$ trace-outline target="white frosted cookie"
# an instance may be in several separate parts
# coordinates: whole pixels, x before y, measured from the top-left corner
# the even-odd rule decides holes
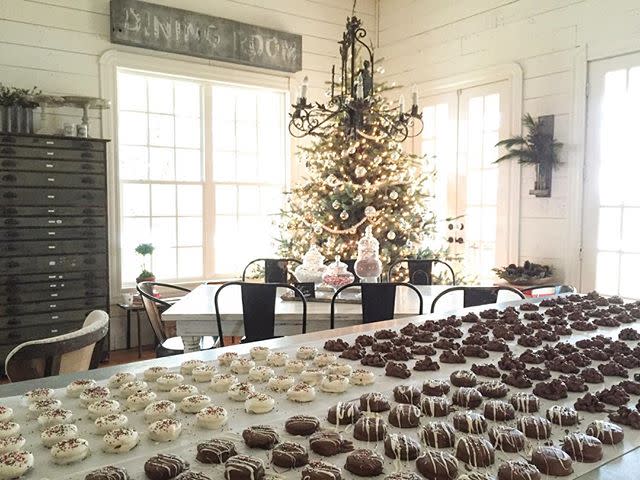
[[[136,380],[131,382],[127,382],[121,385],[119,389],[119,396],[126,399],[131,395],[137,392],[143,391],[147,391],[149,388],[147,382],[140,380]]]
[[[255,366],[249,370],[248,379],[251,381],[260,383],[268,381],[268,379],[274,376],[275,374],[274,370],[270,367],[266,366]]]
[[[54,444],[51,448],[51,456],[54,463],[62,465],[80,461],[86,458],[90,453],[89,443],[87,440],[80,438],[74,438],[66,440]]]
[[[182,424],[180,421],[170,418],[163,418],[165,419],[158,420],[150,424],[148,428],[149,438],[152,440],[159,442],[167,442],[175,440],[178,438],[182,430]]]
[[[185,413],[196,413],[211,403],[211,400],[209,396],[201,394],[197,394],[183,398],[180,403],[180,410]]]
[[[139,443],[139,433],[133,429],[124,427],[112,430],[106,433],[103,437],[103,445],[102,450],[107,453],[125,453],[133,449]]]
[[[110,390],[106,387],[100,386],[88,388],[83,391],[80,395],[80,401],[82,405],[86,406],[97,401],[107,399],[110,397]]]
[[[72,424],[58,424],[47,428],[42,431],[40,437],[42,442],[45,447],[50,448],[56,443],[78,437],[78,429],[76,425]]]
[[[285,365],[285,372],[291,374],[298,374],[302,372],[307,366],[305,361],[301,360],[288,360]]]
[[[350,377],[353,372],[353,368],[349,364],[342,362],[337,362],[327,366],[325,369],[325,373],[329,375],[333,374],[348,377]]]
[[[230,371],[235,374],[247,374],[251,368],[255,367],[255,363],[253,360],[244,358],[237,358],[231,362]]]
[[[186,397],[198,394],[199,392],[198,388],[192,385],[188,385],[180,385],[175,387],[170,390],[168,395],[170,400],[175,401],[179,401]]]
[[[255,346],[250,349],[250,355],[252,359],[258,361],[262,361],[266,360],[267,357],[270,352],[270,351],[269,347],[263,346]]]
[[[157,396],[155,392],[151,391],[139,391],[134,393],[127,397],[126,404],[128,408],[133,411],[137,411],[142,410],[148,405],[156,400]]]
[[[97,386],[97,382],[92,379],[80,379],[74,381],[67,385],[66,392],[67,396],[75,398],[79,397],[82,392],[87,388],[91,388]]]
[[[41,412],[37,419],[38,423],[41,427],[48,427],[57,424],[71,423],[71,421],[73,414],[71,410],[60,408],[56,408],[54,409],[49,409]]]
[[[184,376],[180,374],[170,373],[162,375],[156,379],[157,388],[161,391],[170,391],[171,389],[184,383]]]
[[[318,350],[316,347],[303,345],[298,348],[296,352],[296,357],[301,360],[310,360],[314,358],[318,354]]]
[[[331,393],[343,393],[348,389],[349,385],[349,378],[341,375],[330,374],[325,376],[321,382],[320,386],[320,390],[324,392]]]
[[[206,429],[218,429],[227,423],[228,417],[227,411],[223,407],[217,406],[208,406],[199,411],[196,415],[197,425]]]
[[[296,402],[303,403],[310,402],[314,400],[316,395],[315,388],[307,383],[298,383],[293,386],[287,390],[287,399]]]
[[[321,368],[325,367],[337,361],[337,356],[331,353],[327,353],[323,352],[315,356],[313,360],[313,363],[316,367]]]
[[[249,395],[245,402],[245,412],[250,413],[260,414],[269,412],[274,409],[275,403],[274,398],[267,394],[263,393],[256,393]]]
[[[144,417],[147,422],[151,422],[159,420],[165,418],[173,417],[176,411],[176,406],[174,402],[167,400],[161,400],[152,403],[148,405],[144,410]]]
[[[352,374],[350,380],[352,384],[357,385],[372,385],[375,381],[375,375],[372,371],[364,369],[355,369]]]
[[[12,451],[0,454],[0,480],[4,480],[15,479],[21,477],[33,467],[34,463],[34,457],[30,452],[22,450]]]
[[[211,390],[218,393],[227,392],[231,385],[238,382],[238,378],[233,375],[229,374],[215,374],[212,378],[210,385]]]
[[[24,398],[28,404],[36,401],[54,397],[55,393],[53,389],[49,388],[36,388],[25,393]]]
[[[300,373],[299,380],[312,386],[320,384],[324,376],[324,371],[319,368],[308,368]]]
[[[183,375],[191,375],[192,371],[194,368],[206,365],[205,361],[194,359],[190,360],[188,360],[181,363],[180,369],[180,373]]]
[[[235,352],[226,352],[217,357],[218,364],[221,366],[229,366],[232,362],[234,360],[238,358],[239,354]]]
[[[273,391],[278,392],[282,392],[286,391],[295,384],[295,380],[293,376],[287,375],[278,375],[269,379],[268,383],[268,387]]]
[[[215,366],[210,365],[204,365],[196,367],[192,370],[192,377],[195,382],[199,383],[203,383],[210,382],[213,376],[216,372]]]
[[[94,422],[96,433],[103,434],[111,430],[126,427],[128,424],[128,419],[126,415],[120,414],[111,414],[101,417],[97,418]]]
[[[143,374],[144,381],[152,382],[156,382],[157,378],[165,374],[169,373],[169,368],[160,366],[156,366],[154,367],[150,367],[145,370]]]
[[[61,407],[63,403],[59,400],[54,398],[50,398],[42,400],[36,401],[29,404],[28,409],[31,414],[36,417],[41,413],[47,410]]]
[[[88,410],[90,418],[95,418],[111,414],[117,413],[120,411],[121,407],[120,403],[116,400],[110,399],[104,399],[92,403],[88,405]]]
[[[285,352],[272,352],[267,356],[266,361],[267,365],[274,367],[280,367],[284,366],[289,359],[289,355]]]
[[[118,372],[111,376],[108,380],[108,386],[115,389],[126,383],[131,382],[136,380],[136,375],[130,372]]]
[[[6,437],[0,439],[0,453],[5,453],[11,451],[15,451],[23,449],[26,443],[26,439],[21,435],[17,435],[15,436]]]
[[[21,428],[19,424],[11,421],[5,422],[0,422],[0,438],[4,438],[17,435],[20,432]]]
[[[236,383],[230,386],[227,393],[229,398],[235,401],[245,401],[250,394],[255,393],[255,388],[251,383],[239,382],[241,383]]]
[[[12,408],[4,405],[0,405],[0,421],[8,421],[12,419],[14,415],[14,412]]]

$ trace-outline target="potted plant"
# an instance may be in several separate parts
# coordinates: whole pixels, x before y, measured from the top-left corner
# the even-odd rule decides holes
[[[497,276],[512,285],[526,286],[537,285],[551,282],[553,278],[553,268],[548,265],[542,265],[526,260],[522,266],[511,264],[507,266],[493,269]]]
[[[495,162],[497,163],[505,160],[518,159],[519,163],[536,166],[536,178],[534,189],[529,193],[539,197],[549,197],[551,193],[551,179],[553,169],[559,165],[558,152],[563,144],[553,139],[554,119],[552,115],[540,117],[536,120],[529,114],[524,114],[522,121],[523,125],[527,132],[526,136],[515,136],[498,142],[495,147],[503,147],[507,149],[507,153],[498,158]]]
[[[142,256],[142,271],[136,279],[136,283],[139,283],[143,281],[155,281],[155,275],[147,269],[147,264],[146,257],[147,255],[151,256],[155,248],[152,244],[148,243],[143,243],[138,245],[135,249],[136,253]]]
[[[38,105],[32,98],[41,93],[35,86],[31,89],[24,89],[13,87],[8,87],[0,84],[0,131],[15,133],[33,133],[33,111]]]

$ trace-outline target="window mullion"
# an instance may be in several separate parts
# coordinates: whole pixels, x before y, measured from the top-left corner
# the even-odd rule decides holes
[[[215,198],[215,187],[213,181],[213,126],[212,83],[207,83],[203,85],[203,96],[201,122],[203,133],[204,180],[203,197],[203,259],[204,263],[203,270],[206,279],[214,277],[216,271],[214,246],[216,217]]]

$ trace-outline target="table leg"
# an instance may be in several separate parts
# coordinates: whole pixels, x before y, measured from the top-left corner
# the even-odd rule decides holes
[[[200,338],[202,337],[196,336],[182,336],[184,347],[184,353],[196,352],[200,350]]]
[[[141,335],[141,325],[140,312],[136,310],[137,320],[137,336],[138,348],[138,358],[142,358],[142,354]]]
[[[127,349],[131,349],[131,310],[127,309],[127,331],[126,335],[127,341]]]

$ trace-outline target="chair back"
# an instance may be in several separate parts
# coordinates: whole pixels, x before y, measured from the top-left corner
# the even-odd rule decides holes
[[[341,259],[341,261],[347,265],[347,271],[348,271],[353,274],[355,280],[352,282],[357,284],[361,282],[359,278],[355,272],[355,265],[356,259]]]
[[[290,272],[288,267],[289,263],[299,264],[303,263],[301,261],[293,258],[260,258],[250,261],[244,268],[242,275],[242,282],[245,282],[247,274],[251,266],[257,263],[264,263],[264,283],[288,283],[291,272]]]
[[[421,292],[413,285],[409,283],[400,283],[388,282],[386,283],[363,283],[346,285],[338,289],[332,297],[330,315],[330,327],[332,330],[335,326],[335,305],[337,300],[342,292],[350,288],[360,288],[361,292],[362,310],[362,323],[371,323],[380,321],[393,319],[395,315],[395,306],[396,292],[398,287],[410,288],[418,297],[419,302],[418,315],[423,315],[423,298]]]
[[[145,281],[137,284],[136,288],[141,297],[144,308],[159,344],[161,344],[166,341],[169,336],[162,321],[161,310],[168,308],[171,304],[160,298],[154,297],[154,287],[160,287],[169,290],[173,290],[183,292],[190,292],[190,289],[175,285],[162,283]]]
[[[433,285],[433,264],[442,264],[447,268],[451,275],[452,285],[456,285],[456,280],[454,271],[451,265],[444,261],[437,259],[398,259],[389,266],[388,273],[388,280],[390,283],[393,279],[393,275],[402,264],[406,264],[408,271],[408,282],[414,285]]]
[[[522,288],[522,292],[526,295],[535,297],[540,296],[545,296],[558,295],[568,293],[576,293],[577,289],[570,285],[540,285],[532,287],[523,289]]]
[[[86,371],[97,366],[101,349],[95,346],[107,336],[109,324],[109,316],[105,311],[93,310],[86,318],[82,328],[69,333],[48,338],[25,342],[14,348],[7,356],[5,362],[5,371],[10,380],[14,382],[46,377],[69,373]]]
[[[477,286],[456,286],[446,289],[435,297],[432,302],[430,312],[434,313],[436,305],[440,299],[449,294],[456,291],[463,291],[463,306],[464,308],[496,303],[500,291],[510,291],[522,299],[525,299],[525,295],[519,290],[515,288],[507,286],[479,287]]]
[[[296,296],[300,298],[303,306],[302,321],[302,333],[306,333],[307,313],[307,303],[301,291],[296,287],[286,283],[257,283],[233,281],[223,284],[216,292],[214,299],[216,318],[220,339],[220,346],[224,346],[224,340],[222,326],[222,313],[219,307],[219,295],[226,288],[234,285],[239,286],[242,300],[244,332],[245,337],[244,342],[251,342],[275,338],[275,309],[277,288],[285,288],[293,291]]]

